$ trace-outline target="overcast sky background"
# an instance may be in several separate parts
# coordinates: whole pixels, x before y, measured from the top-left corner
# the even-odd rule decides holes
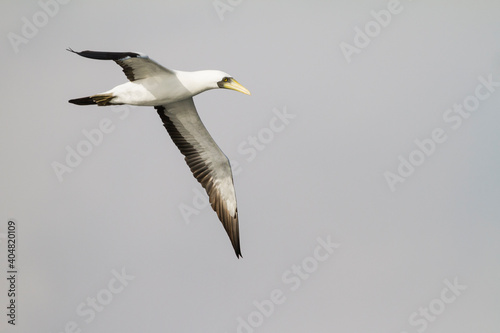
[[[7,280],[0,280],[0,328],[8,332],[240,332],[387,332],[498,332],[500,328],[499,244],[500,192],[500,87],[479,88],[485,97],[456,130],[442,117],[455,104],[472,101],[481,77],[500,83],[500,2],[493,0],[458,1],[401,0],[389,23],[348,61],[340,46],[343,41],[353,46],[357,28],[380,27],[371,13],[387,9],[388,1],[232,1],[231,10],[219,14],[211,1],[73,1],[48,8],[49,16],[37,1],[2,1],[0,5],[1,35],[2,108],[0,114],[0,276],[6,276],[6,222],[15,219],[18,231],[18,287],[16,327],[6,324]],[[116,63],[83,58],[65,51],[68,46],[77,50],[142,51],[166,67],[181,70],[219,69],[229,73],[252,92],[251,97],[231,91],[208,91],[194,98],[203,122],[235,167],[234,178],[238,201],[243,259],[237,260],[217,215],[196,196],[201,190],[152,107],[79,107],[66,100],[103,92],[127,80]],[[53,162],[66,164],[67,146],[75,150],[86,138],[82,131],[96,129],[104,119],[112,129],[82,162],[58,181]],[[436,127],[446,139],[402,182],[396,183],[392,192],[384,173],[398,174],[398,165],[418,148],[413,141],[429,139]],[[274,290],[282,293],[270,316],[259,314],[254,301],[268,305]],[[90,319],[88,297],[108,303]],[[318,238],[340,244],[331,254],[318,249]],[[130,278],[119,293],[110,293],[120,286],[113,274],[124,270]],[[311,273],[303,280],[289,270],[304,263]],[[263,148],[250,153],[249,137],[261,135]],[[27,26],[38,20],[39,30],[26,37]],[[423,318],[418,309],[431,307],[432,320]],[[444,281],[467,287],[454,294]],[[285,122],[274,119],[285,112],[291,117]],[[25,39],[17,44],[10,41],[13,34]],[[181,210],[189,209],[197,214],[182,216]]]

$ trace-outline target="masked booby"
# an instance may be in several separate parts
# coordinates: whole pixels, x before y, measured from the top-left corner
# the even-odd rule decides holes
[[[208,70],[189,72],[167,69],[151,59],[145,54],[133,52],[113,52],[85,51],[77,52],[70,49],[67,50],[87,58],[103,60],[112,60],[121,66],[129,82],[119,85],[108,91],[86,97],[68,100],[75,105],[95,105],[101,106],[126,104],[141,106],[153,106],[157,111],[167,131],[178,148],[183,155],[194,176],[201,184],[208,194],[210,203],[223,225],[230,239],[237,257],[241,257],[237,204],[230,163],[228,159],[215,142],[203,124],[198,114],[193,101],[193,96],[210,89],[223,88],[237,91],[250,95],[249,91],[228,74],[217,70]]]

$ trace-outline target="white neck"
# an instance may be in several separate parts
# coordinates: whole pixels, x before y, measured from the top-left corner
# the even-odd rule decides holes
[[[209,70],[204,70],[200,71],[189,72],[181,71],[175,71],[175,73],[182,85],[194,95],[195,95],[210,89],[218,88],[217,82],[222,78],[219,71]]]

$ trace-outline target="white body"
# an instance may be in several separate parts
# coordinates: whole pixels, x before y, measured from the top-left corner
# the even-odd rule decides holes
[[[103,94],[111,93],[114,97],[111,104],[126,104],[142,106],[149,106],[164,105],[187,99],[204,91],[218,87],[214,82],[227,74],[219,71],[209,70],[190,72],[171,70],[171,73],[166,73],[122,84],[117,86]]]

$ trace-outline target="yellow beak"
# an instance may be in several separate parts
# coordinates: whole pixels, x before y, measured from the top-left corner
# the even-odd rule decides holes
[[[251,94],[248,89],[247,89],[235,80],[233,79],[229,80],[231,81],[225,82],[223,84],[223,88],[234,90],[248,95],[252,95]]]

